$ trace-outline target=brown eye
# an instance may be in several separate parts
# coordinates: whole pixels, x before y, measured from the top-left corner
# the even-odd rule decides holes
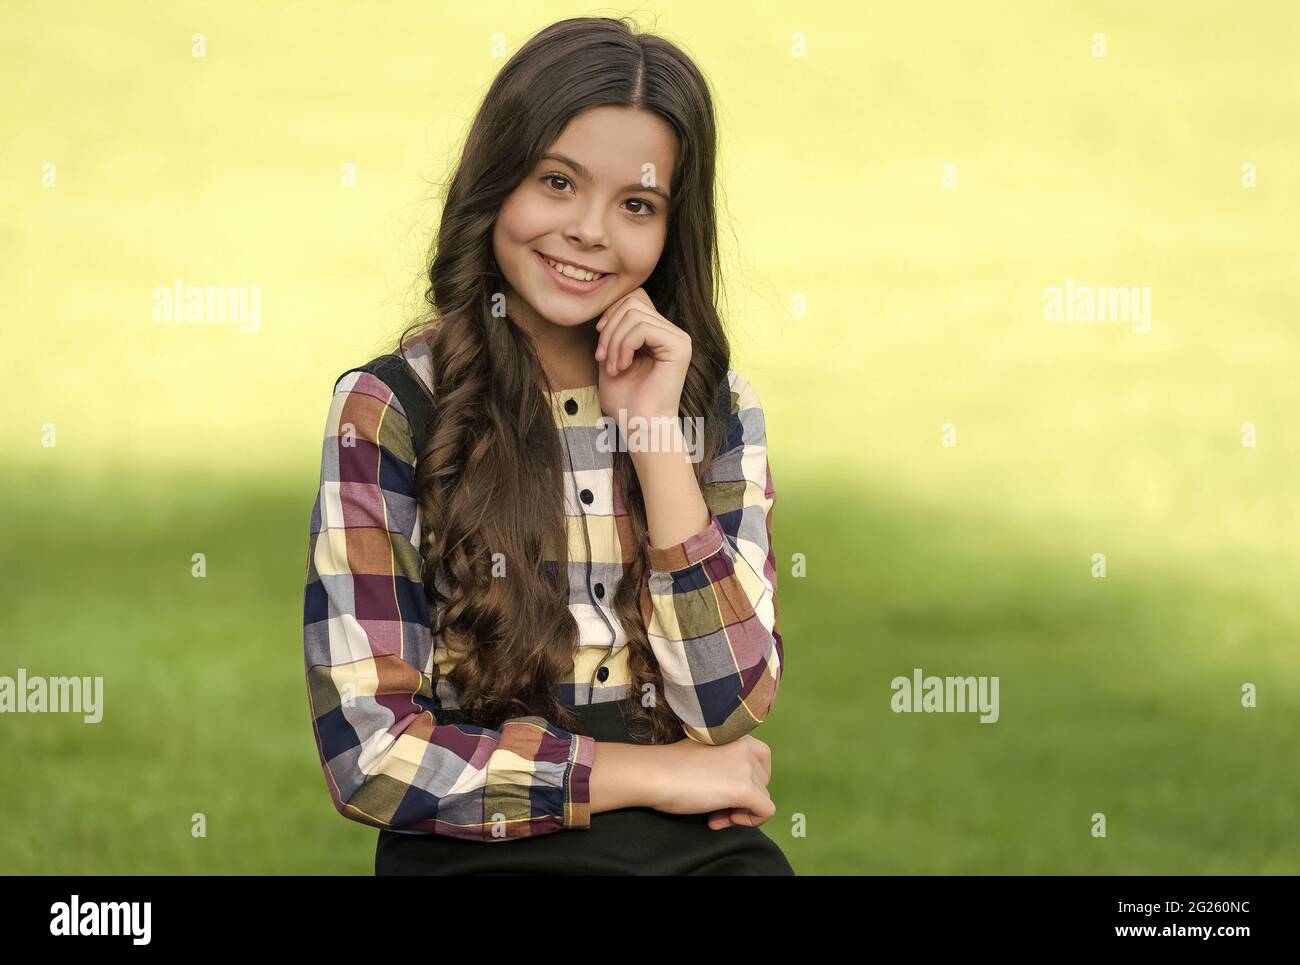
[[[641,208],[633,212],[636,216],[645,217],[652,216],[656,210],[653,204],[643,199],[629,199],[629,203],[641,205]]]
[[[553,188],[552,182],[557,181],[562,181],[567,185],[569,182],[567,178],[561,175],[549,174],[544,176],[543,176],[541,180]],[[564,190],[562,187],[557,190]]]

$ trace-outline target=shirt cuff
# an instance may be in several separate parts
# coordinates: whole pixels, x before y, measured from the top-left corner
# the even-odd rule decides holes
[[[565,829],[589,829],[591,820],[590,791],[590,778],[595,752],[595,738],[587,735],[574,734],[575,744],[574,758],[568,774],[566,790],[566,805],[564,825]]]
[[[690,567],[703,561],[722,549],[725,539],[725,532],[716,514],[710,510],[710,521],[704,529],[673,546],[657,548],[649,544],[648,539],[646,546],[650,569],[657,572],[676,572]]]

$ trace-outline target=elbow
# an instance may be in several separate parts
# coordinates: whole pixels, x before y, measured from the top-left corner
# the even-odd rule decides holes
[[[436,801],[392,775],[394,760],[391,746],[367,769],[358,766],[358,755],[369,741],[360,741],[355,733],[341,727],[341,715],[336,719],[337,710],[315,721],[318,756],[331,801],[337,813],[348,820],[377,829],[395,831],[432,831],[434,823],[430,816],[436,811]],[[412,800],[413,792],[427,800]]]
[[[479,828],[450,828],[436,818],[437,803],[417,788],[401,786],[400,782],[382,772],[363,776],[347,795],[340,793],[331,770],[327,765],[324,769],[336,811],[346,819],[373,828],[394,832],[425,833],[437,833],[479,841],[493,839],[481,833]],[[413,800],[412,795],[429,800]]]
[[[395,831],[416,830],[420,820],[414,816],[406,821],[400,820],[401,808],[383,802],[386,797],[391,803],[393,782],[381,774],[363,775],[354,772],[351,780],[344,785],[340,785],[341,771],[351,766],[345,762],[340,762],[340,768],[333,768],[322,753],[322,768],[333,805],[338,814],[351,821],[378,829]],[[387,791],[382,787],[386,782],[388,786]]]
[[[419,767],[410,762],[419,760],[425,745],[421,738],[432,729],[429,712],[412,702],[410,712],[394,721],[392,704],[381,706],[375,697],[359,695],[363,685],[338,668],[315,664],[308,671],[307,679],[310,710],[318,759],[332,804],[338,814],[351,821],[374,828],[393,831],[434,831],[439,813],[439,799],[417,784]]]
[[[715,745],[730,743],[753,731],[768,718],[775,703],[781,676],[779,637],[775,639],[767,659],[758,667],[745,688],[738,690],[728,705],[726,715],[717,715],[718,723],[710,726],[697,726],[683,721],[683,731],[688,738],[702,744]]]
[[[363,785],[353,796],[346,800],[337,797],[333,799],[337,812],[346,819],[368,826],[385,830],[405,830],[392,821],[380,818],[366,810],[362,804],[357,803],[354,799],[358,797],[364,800],[367,788]]]

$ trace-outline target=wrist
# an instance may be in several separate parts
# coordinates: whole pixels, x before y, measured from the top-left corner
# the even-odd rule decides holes
[[[642,794],[645,806],[656,809],[661,808],[668,795],[669,778],[672,771],[667,759],[671,753],[669,745],[643,745],[642,749],[646,752],[640,762],[641,772]]]
[[[591,813],[595,813],[632,807],[656,808],[664,797],[664,784],[663,747],[656,745],[627,744],[619,742],[597,741],[589,783]]]
[[[678,419],[674,417],[671,421],[625,437],[629,456],[639,477],[659,477],[672,484],[685,483],[688,477],[694,480],[695,474],[694,464],[700,461],[701,438],[695,433],[683,433]]]

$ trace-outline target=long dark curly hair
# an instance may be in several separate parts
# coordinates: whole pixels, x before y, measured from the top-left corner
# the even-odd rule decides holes
[[[706,79],[683,51],[660,36],[637,32],[627,18],[581,18],[558,21],[535,35],[501,68],[479,108],[450,181],[428,271],[427,310],[399,335],[398,350],[423,339],[431,354],[437,413],[434,428],[416,459],[417,498],[422,522],[425,589],[445,643],[460,653],[447,677],[474,720],[493,727],[513,716],[536,714],[569,731],[581,731],[578,719],[559,701],[556,682],[571,674],[579,632],[568,606],[567,534],[563,501],[564,452],[543,386],[551,387],[532,339],[517,323],[492,315],[492,299],[507,288],[493,254],[492,233],[499,209],[575,115],[592,107],[619,106],[653,113],[672,126],[679,142],[665,245],[656,268],[642,286],[658,310],[690,335],[693,355],[678,414],[704,420],[704,456],[693,465],[701,484],[726,431],[716,411],[730,363],[730,350],[714,300],[721,294],[714,193],[716,142],[714,112]],[[621,488],[632,529],[621,584],[611,603],[628,637],[628,664],[633,683],[628,724],[640,740],[663,744],[684,737],[681,723],[664,699],[659,667],[649,645],[640,595],[647,565],[644,499],[629,455],[621,446],[614,454],[614,485]],[[505,559],[507,579],[492,577],[495,553]]]

